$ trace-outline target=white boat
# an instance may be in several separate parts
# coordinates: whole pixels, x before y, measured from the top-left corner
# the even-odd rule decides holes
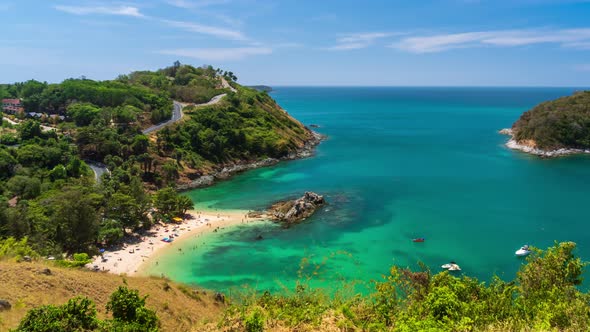
[[[450,262],[452,263],[448,263],[441,266],[441,268],[445,269],[449,271],[461,271],[461,268],[454,262]]]
[[[529,255],[532,251],[530,250],[528,245],[525,245],[523,246],[515,252],[515,255],[521,257],[523,257]]]

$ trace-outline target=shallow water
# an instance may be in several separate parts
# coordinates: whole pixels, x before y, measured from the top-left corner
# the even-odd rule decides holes
[[[291,286],[303,273],[313,274],[314,266],[300,267],[303,258],[317,265],[314,284],[328,286],[339,285],[341,281],[379,279],[392,264],[415,267],[422,261],[435,271],[440,271],[440,265],[451,260],[458,262],[465,274],[488,281],[495,273],[505,279],[512,279],[522,261],[514,257],[514,251],[525,243],[545,248],[555,241],[577,241],[579,255],[590,260],[588,199],[590,191],[590,158],[582,156],[545,160],[509,150],[503,146],[508,137],[497,134],[498,129],[510,127],[522,112],[542,101],[570,94],[576,89],[560,88],[278,88],[271,94],[288,112],[306,124],[320,124],[318,131],[330,137],[319,146],[315,157],[248,172],[212,187],[187,193],[196,203],[196,208],[221,209],[260,209],[279,199],[296,197],[309,190],[326,195],[329,205],[304,223],[287,230],[269,224],[237,228],[194,240],[199,248],[182,257],[171,250],[153,273],[163,273],[176,280],[222,290],[247,284],[258,289],[280,290],[283,285]],[[411,238],[426,237],[425,243],[413,243]]]

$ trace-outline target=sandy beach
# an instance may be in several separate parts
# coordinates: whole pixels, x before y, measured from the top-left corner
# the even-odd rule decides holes
[[[186,213],[191,218],[185,218],[184,222],[154,225],[151,230],[142,233],[127,237],[125,243],[114,247],[106,248],[102,255],[95,256],[92,262],[87,264],[87,268],[110,273],[132,275],[142,273],[152,260],[168,248],[171,244],[161,240],[167,237],[173,237],[173,243],[184,240],[191,237],[213,232],[218,229],[254,222],[259,222],[265,220],[264,218],[247,218],[247,211],[197,211],[191,210]]]

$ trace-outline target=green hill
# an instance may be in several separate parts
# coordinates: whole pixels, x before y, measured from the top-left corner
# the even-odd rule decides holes
[[[514,137],[517,142],[533,147],[545,150],[553,150],[563,148],[586,149],[590,148],[590,91],[584,91],[575,93],[575,94],[539,104],[532,109],[524,113],[512,126]]]
[[[114,243],[129,231],[150,227],[154,221],[168,220],[192,207],[190,199],[179,195],[169,188],[180,184],[187,188],[204,175],[212,174],[229,165],[268,165],[264,161],[297,158],[300,152],[317,143],[317,139],[312,132],[281,109],[267,93],[243,87],[235,82],[235,75],[208,67],[199,68],[177,63],[161,70],[136,72],[107,81],[94,81],[83,78],[66,80],[58,85],[32,81],[0,86],[0,97],[21,98],[26,112],[44,115],[32,119],[25,113],[7,114],[16,125],[3,121],[0,130],[0,237],[28,238],[31,245],[43,255],[82,252],[94,253],[99,245]],[[148,133],[144,130],[172,117],[173,100],[185,103],[184,116],[175,118],[176,122]],[[94,172],[99,166],[104,175],[95,186]],[[210,101],[216,95],[216,104],[189,106]],[[63,115],[63,121],[51,115]]]

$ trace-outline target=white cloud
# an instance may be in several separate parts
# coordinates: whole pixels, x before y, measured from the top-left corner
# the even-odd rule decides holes
[[[188,9],[193,8],[200,8],[229,3],[232,0],[201,0],[197,1],[183,0],[166,0],[165,2],[172,6]]]
[[[567,29],[557,30],[537,29],[515,30],[506,30],[471,32],[425,36],[417,36],[404,38],[390,46],[394,48],[413,53],[428,53],[439,52],[453,49],[474,47],[489,46],[511,47],[545,43],[549,43],[558,44],[563,47],[578,48],[585,48],[590,45],[590,29]]]
[[[179,49],[158,51],[158,53],[163,54],[187,57],[208,61],[216,61],[239,60],[249,56],[262,55],[267,55],[272,53],[272,49],[267,47],[242,47],[240,48],[213,48],[191,49]]]
[[[384,38],[393,36],[399,34],[380,32],[371,32],[369,33],[360,33],[348,34],[341,37],[337,39],[337,45],[330,47],[324,49],[329,50],[333,50],[337,51],[359,49],[365,48],[373,44],[376,40]]]
[[[53,7],[57,10],[71,14],[78,15],[89,15],[93,14],[110,15],[128,16],[137,17],[143,17],[144,15],[140,13],[139,9],[137,7],[127,6],[70,6],[58,5]]]
[[[208,35],[224,39],[236,40],[241,41],[247,41],[248,39],[241,31],[224,28],[205,25],[194,23],[178,21],[163,20],[161,21],[173,27],[180,28],[185,30],[191,32]]]

